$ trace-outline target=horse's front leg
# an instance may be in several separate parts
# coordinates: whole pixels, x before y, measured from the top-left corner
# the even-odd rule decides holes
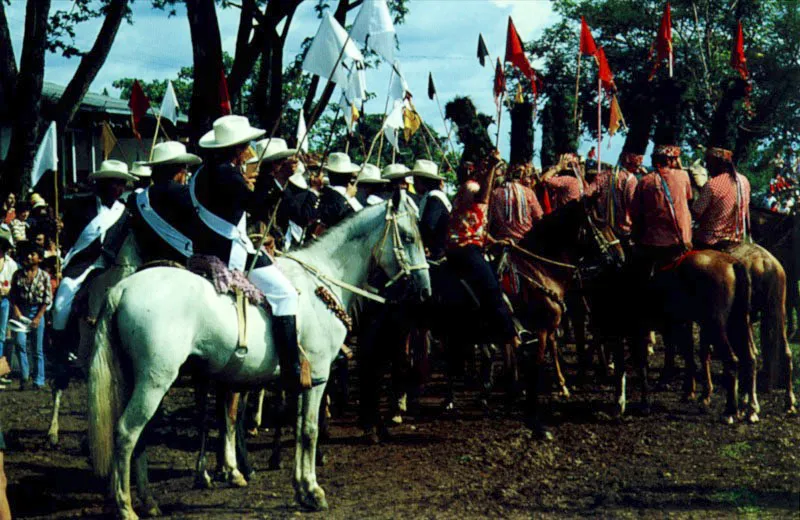
[[[285,412],[286,406],[286,393],[280,389],[276,395],[277,404],[276,421],[274,427],[274,434],[271,449],[271,453],[268,464],[268,470],[277,470],[281,469],[281,440],[284,423],[286,416]]]
[[[320,385],[308,390],[303,391],[298,400],[298,415],[296,435],[296,441],[295,474],[294,485],[296,493],[296,499],[302,506],[315,511],[326,510],[328,506],[323,489],[317,484],[315,468],[317,443],[319,428],[319,413],[325,386]]]
[[[757,396],[757,351],[748,325],[746,338],[737,338],[737,341],[745,347],[745,351],[741,354],[740,378],[742,379],[748,397],[747,404],[747,421],[751,423],[755,423],[759,421],[758,413],[760,412],[760,407]],[[791,381],[789,385],[791,388]]]
[[[203,375],[196,375],[195,381],[196,424],[199,432],[200,440],[199,452],[195,472],[194,487],[198,489],[209,489],[213,487],[213,482],[207,470],[207,457],[206,453],[208,436],[207,415],[209,384],[208,379]]]
[[[609,339],[614,343],[614,349],[613,353],[615,389],[616,410],[615,411],[618,417],[622,417],[625,413],[627,405],[627,386],[625,360],[625,342],[623,337],[613,337]]]
[[[223,450],[223,456],[222,473],[227,476],[227,480],[229,484],[235,487],[247,487],[247,481],[237,467],[236,444],[236,432],[237,418],[240,395],[238,392],[225,392],[224,411],[224,428]]]
[[[62,389],[54,389],[52,393],[53,397],[53,405],[51,421],[47,436],[48,436],[48,440],[51,446],[56,446],[59,441],[59,415],[61,399],[63,391]]]

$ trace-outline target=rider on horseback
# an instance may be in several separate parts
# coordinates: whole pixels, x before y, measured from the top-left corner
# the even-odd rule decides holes
[[[152,185],[131,196],[129,203],[132,216],[132,229],[144,264],[160,260],[169,260],[183,265],[193,253],[192,235],[197,226],[194,209],[186,180],[189,166],[201,164],[202,160],[196,155],[187,153],[184,144],[174,141],[157,144],[153,150],[153,156],[150,161],[142,164],[151,168]]]
[[[199,140],[199,147],[214,152],[207,168],[200,169],[191,180],[190,192],[198,215],[208,228],[203,235],[198,234],[194,242],[194,253],[217,256],[232,270],[244,271],[253,262],[252,257],[256,255],[254,266],[249,278],[265,295],[272,311],[272,325],[281,368],[281,378],[286,391],[298,391],[301,387],[296,318],[298,297],[297,291],[266,255],[256,252],[246,233],[246,212],[262,218],[269,209],[255,192],[250,190],[243,174],[249,142],[263,135],[266,131],[252,127],[244,116],[228,115],[214,121],[213,128]]]
[[[330,185],[323,188],[320,200],[319,211],[319,216],[321,223],[325,228],[329,228],[337,224],[345,218],[362,209],[362,204],[356,199],[357,189],[357,175],[361,169],[357,164],[353,164],[347,154],[339,152],[335,152],[330,154],[322,168],[328,175],[330,180]]]
[[[715,249],[725,251],[742,242],[746,235],[749,221],[750,184],[747,178],[737,172],[733,163],[732,143],[729,137],[730,119],[734,114],[734,102],[745,93],[746,82],[738,78],[732,89],[729,89],[715,114],[711,136],[711,147],[707,152],[709,179],[702,188],[699,195],[692,208],[698,228],[695,233],[697,249]]]

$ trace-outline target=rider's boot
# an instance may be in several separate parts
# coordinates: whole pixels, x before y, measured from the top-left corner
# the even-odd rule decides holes
[[[301,383],[301,365],[299,357],[299,349],[297,337],[296,320],[295,316],[291,315],[287,316],[272,316],[272,326],[275,343],[278,353],[280,367],[281,383],[285,391],[289,393],[297,393],[303,390],[304,386]]]

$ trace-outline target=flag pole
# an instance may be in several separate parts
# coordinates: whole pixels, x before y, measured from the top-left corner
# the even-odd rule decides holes
[[[377,156],[377,165],[380,169],[380,164],[381,160],[382,150],[384,142],[384,132],[380,130],[380,138],[378,151]]]
[[[497,128],[495,148],[498,149],[499,145],[499,141],[501,128],[503,102],[504,102],[506,96],[504,92],[498,105],[498,117]]]
[[[149,161],[152,161],[154,150],[154,146],[156,145],[156,141],[158,136],[159,130],[161,127],[160,123],[161,119],[161,114],[159,109],[159,113],[157,115],[157,123],[153,138],[153,139],[149,156]]]
[[[453,170],[452,166],[449,162],[446,157],[446,153],[438,142],[434,137],[419,113],[416,109],[411,99],[409,99],[409,104],[411,108],[418,117],[423,128],[427,132],[431,139],[440,151],[444,157],[445,161],[450,169]]]
[[[669,44],[670,48],[669,49],[669,75],[671,79],[673,76],[673,55],[672,44],[670,40]]]
[[[56,255],[56,277],[60,282],[61,276],[61,262],[60,239],[60,231],[57,225],[56,227],[55,235]],[[58,172],[57,168],[54,172],[54,211],[56,220],[60,221],[59,210],[59,191]]]
[[[396,147],[393,146],[392,149],[392,164],[395,164],[396,162],[396,151],[397,151]],[[394,130],[397,135],[398,130]],[[396,139],[398,139],[400,137],[396,135]]]
[[[453,153],[455,153],[455,149],[450,137],[451,135],[450,130],[446,121],[445,115],[441,105],[439,96],[436,91],[435,96],[438,108],[443,121],[444,127],[446,131],[446,136],[447,141],[450,145],[450,148]]]
[[[581,52],[579,51],[577,59],[578,64],[577,67],[577,71],[575,87],[574,112],[573,119],[573,123],[577,126],[579,125],[577,117],[578,113],[579,84],[580,75],[581,69],[581,63],[582,61],[581,56]]]
[[[597,162],[597,174],[599,175],[601,171],[602,167],[601,159],[602,139],[602,128],[601,124],[602,112],[602,80],[598,73],[598,108],[597,112],[598,132]]]

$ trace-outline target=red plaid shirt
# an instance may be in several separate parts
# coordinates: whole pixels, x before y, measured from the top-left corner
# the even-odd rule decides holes
[[[544,180],[544,183],[550,191],[550,196],[553,210],[563,206],[572,201],[580,199],[583,195],[581,183],[572,173],[564,175],[557,175]]]
[[[737,178],[741,186],[741,203],[737,205],[737,184],[727,172],[710,178],[701,190],[698,198],[691,207],[698,227],[694,235],[697,242],[712,245],[722,241],[741,242],[744,235],[745,225],[749,220],[750,184],[746,177],[737,173]]]
[[[645,175],[637,184],[630,209],[634,238],[638,244],[661,247],[665,247],[683,244],[690,245],[692,237],[691,216],[689,209],[689,202],[692,198],[691,186],[688,174],[682,170],[665,168],[660,170],[661,177],[656,171]],[[674,217],[662,185],[661,175],[665,180],[672,198],[674,207]]]
[[[520,240],[531,228],[534,221],[542,218],[543,211],[533,190],[515,181],[495,189],[492,194],[490,213],[490,228],[494,237],[498,239],[507,239]]]
[[[613,228],[615,232],[629,235],[631,231],[631,222],[630,209],[638,181],[634,175],[626,170],[620,170],[616,175],[613,192],[614,208]],[[609,200],[611,180],[613,173],[608,171],[598,174],[590,186],[590,191],[597,194],[596,203],[598,214],[603,218],[609,218]]]

